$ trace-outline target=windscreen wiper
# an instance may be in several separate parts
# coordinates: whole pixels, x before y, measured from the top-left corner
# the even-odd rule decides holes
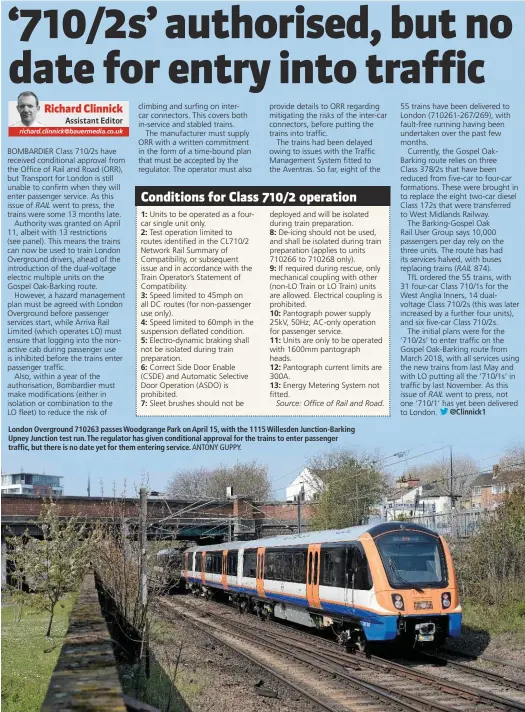
[[[419,587],[413,583],[404,578],[399,572],[394,562],[390,556],[388,560],[391,569],[395,576],[396,576],[400,583],[404,584],[415,590],[419,593],[424,593],[424,590]]]

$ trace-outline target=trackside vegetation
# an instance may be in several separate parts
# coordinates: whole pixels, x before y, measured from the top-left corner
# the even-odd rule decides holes
[[[41,708],[53,670],[56,664],[68,625],[68,618],[79,587],[89,565],[89,535],[83,522],[75,517],[64,519],[58,516],[56,503],[44,501],[39,518],[32,524],[38,528],[39,536],[33,537],[27,531],[23,536],[7,537],[8,585],[2,608],[2,705],[4,712],[37,712]]]
[[[44,699],[51,676],[59,655],[62,642],[68,626],[68,618],[75,598],[74,594],[67,594],[60,602],[55,610],[53,627],[51,636],[46,638],[45,633],[49,620],[48,611],[31,608],[25,609],[20,619],[17,602],[5,601],[2,611],[2,712],[39,712]]]
[[[38,520],[34,521],[41,533],[41,538],[35,538],[28,535],[8,538],[8,560],[11,564],[10,578],[14,584],[12,592],[13,599],[19,604],[19,616],[21,616],[24,605],[48,613],[48,621],[45,635],[50,638],[56,609],[61,599],[70,591],[77,591],[89,565],[90,541],[85,525],[76,516],[63,521],[58,516],[56,503],[47,500],[42,506]]]
[[[525,487],[520,487],[511,492],[490,518],[484,520],[478,533],[469,539],[452,542],[453,554],[464,607],[464,622],[468,627],[487,630],[490,634],[514,633],[521,644],[525,644]]]

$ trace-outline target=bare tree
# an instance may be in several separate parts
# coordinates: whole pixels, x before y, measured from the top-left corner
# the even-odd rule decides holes
[[[132,508],[123,493],[120,498],[115,495],[108,505],[108,517],[98,522],[92,536],[92,561],[103,592],[105,613],[111,622],[113,640],[126,651],[127,656],[132,662],[127,680],[134,690],[134,697],[141,698],[148,686],[151,670],[150,642],[161,635],[167,624],[163,616],[154,611],[159,598],[179,586],[182,563],[183,543],[167,539],[167,531],[154,529],[144,516],[138,500]],[[162,538],[149,540],[145,548],[140,532],[143,522],[149,536]],[[179,651],[172,677],[176,677],[180,655]],[[171,710],[172,706],[162,704],[162,709]],[[168,702],[174,693],[168,690]]]
[[[213,471],[205,468],[196,468],[198,469],[182,470],[174,473],[167,486],[166,491],[167,495],[174,498],[186,498],[190,499],[197,498],[208,496],[204,494],[207,490],[211,476]]]
[[[434,484],[434,489],[443,495],[450,494],[452,486],[454,495],[464,495],[469,489],[471,483],[479,473],[479,469],[475,460],[467,455],[458,454],[452,456],[452,478],[451,475],[450,458],[444,457],[427,464],[408,468],[404,473],[405,479],[419,479],[422,485]]]
[[[224,499],[226,495],[226,487],[232,487],[234,494],[249,496],[256,500],[264,500],[270,498],[271,486],[266,466],[261,465],[254,460],[232,466],[222,465],[212,469],[203,468],[190,470],[183,470],[176,472],[168,483],[167,490],[168,495],[177,498],[203,498]]]
[[[307,464],[308,470],[318,481],[319,491],[317,511],[313,519],[314,529],[325,529],[346,527],[363,523],[368,517],[372,507],[379,504],[385,485],[385,477],[379,465],[377,456],[364,453],[359,454],[348,450],[341,450],[316,456],[310,459]]]
[[[502,456],[499,461],[500,468],[507,471],[512,470],[523,471],[524,479],[525,482],[525,444],[521,442],[516,442],[510,445]]]

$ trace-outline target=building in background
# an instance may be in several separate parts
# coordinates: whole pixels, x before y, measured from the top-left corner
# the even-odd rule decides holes
[[[502,503],[505,495],[520,485],[525,485],[525,469],[507,469],[503,470],[496,464],[491,471],[478,475],[472,482],[470,490],[470,505],[472,509],[484,510],[493,509]]]
[[[389,521],[394,520],[401,516],[408,518],[427,515],[442,514],[450,510],[450,497],[442,483],[435,483],[421,484],[418,478],[408,479],[403,477],[396,481],[396,488],[387,495],[384,505],[384,520]]]
[[[64,478],[60,476],[21,472],[14,474],[2,474],[1,481],[1,491],[2,495],[14,494],[48,496],[63,496],[63,487],[60,480]]]
[[[302,501],[309,502],[317,500],[323,489],[323,482],[306,467],[290,484],[286,489],[286,502],[296,502],[301,492],[303,492]]]

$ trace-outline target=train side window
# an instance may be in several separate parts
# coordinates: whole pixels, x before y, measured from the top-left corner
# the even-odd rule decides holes
[[[372,586],[371,576],[366,556],[358,547],[352,546],[347,549],[347,553],[348,587],[352,588],[352,577],[353,579],[353,588],[356,590],[370,590]]]
[[[280,581],[283,580],[283,554],[278,552],[275,556],[275,579]]]
[[[320,577],[321,585],[337,587],[344,587],[345,583],[345,548],[338,549],[329,549],[321,552],[321,575]]]
[[[282,580],[288,582],[293,581],[293,554],[287,552],[282,554]]]
[[[205,568],[206,572],[214,574],[221,573],[221,565],[222,553],[218,554],[216,553],[206,554],[206,559]]]
[[[301,552],[293,554],[293,581],[299,583],[306,583],[306,572],[305,557],[305,553]]]
[[[312,569],[313,557],[311,552],[309,552],[308,555],[307,579],[307,583],[309,586],[312,582]]]
[[[226,571],[227,575],[232,576],[237,576],[237,552],[228,552],[227,557],[227,562]]]
[[[314,561],[313,580],[313,584],[316,585],[319,583],[319,556],[318,552],[315,552],[314,557]]]
[[[372,587],[372,583],[370,571],[366,557],[366,554],[359,549],[356,550],[355,565],[356,576],[355,579],[355,588],[361,590],[370,590]]]
[[[202,573],[202,552],[197,552],[195,556],[195,571],[200,573],[201,571]]]
[[[276,565],[276,556],[275,552],[268,552],[267,550],[265,558],[264,579],[275,580],[276,576],[275,573]]]

